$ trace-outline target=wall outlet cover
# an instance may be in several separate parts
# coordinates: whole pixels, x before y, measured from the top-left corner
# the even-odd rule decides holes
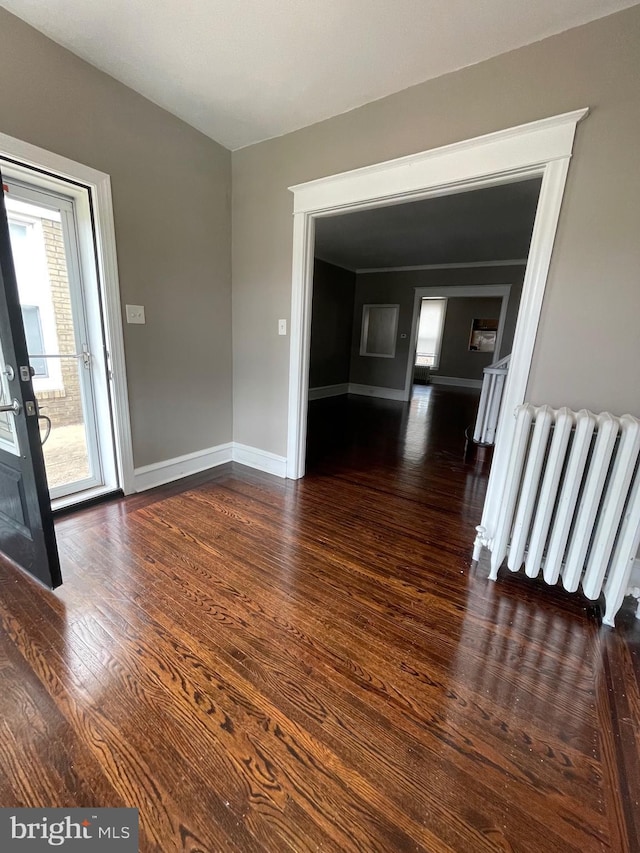
[[[145,310],[143,305],[132,305],[126,304],[126,320],[128,324],[145,324]]]

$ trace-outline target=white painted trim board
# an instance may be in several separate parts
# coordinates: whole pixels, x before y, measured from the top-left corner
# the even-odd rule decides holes
[[[309,401],[317,400],[350,394],[394,400],[406,402],[405,392],[401,389],[397,389],[381,386],[375,386],[353,383],[345,383],[329,386],[321,386],[309,389]],[[431,373],[430,378],[430,384],[475,389],[482,389],[482,380],[443,376]]]
[[[135,491],[140,492],[202,472],[232,461],[282,478],[286,477],[286,461],[284,457],[255,448],[232,442],[228,442],[216,446],[144,466],[135,469]]]
[[[398,401],[406,402],[405,397],[404,389],[397,389],[381,386],[375,386],[353,383],[349,383],[348,389],[348,393],[356,395],[373,397]]]
[[[233,461],[247,466],[273,475],[282,478],[286,478],[286,458],[273,453],[234,442],[232,449],[232,453]]]
[[[430,375],[430,384],[437,385],[457,387],[472,389],[482,389],[482,380],[478,379],[471,379],[447,376],[442,376],[432,373]]]
[[[308,397],[309,401],[349,394],[349,383],[341,383],[324,386],[319,386],[309,389]]]
[[[216,467],[232,460],[232,442],[224,444],[137,468],[135,470],[135,491],[140,492]]]
[[[540,165],[571,155],[576,124],[587,115],[589,109],[583,108],[432,149],[298,184],[288,188],[294,193],[294,214],[311,212],[333,215],[335,209],[355,205],[378,206],[382,199],[397,199],[408,196],[416,199],[425,188],[438,188],[443,196],[462,189],[470,189],[474,182],[489,175],[498,176],[510,173],[510,181],[520,180],[516,170]]]

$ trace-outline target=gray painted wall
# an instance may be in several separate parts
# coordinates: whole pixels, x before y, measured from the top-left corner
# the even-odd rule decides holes
[[[638,270],[640,266],[640,170],[637,163],[640,128],[640,5],[622,12],[425,83],[302,130],[233,152],[233,207],[234,439],[282,455],[286,454],[289,342],[276,334],[277,317],[289,317],[291,292],[292,234],[292,196],[287,188],[294,184],[427,149],[586,106],[593,112],[578,128],[535,349],[527,396],[532,402],[640,414],[640,395],[637,364],[640,342]],[[584,340],[599,342],[593,358],[585,358]],[[256,362],[266,366],[268,381],[254,369]]]
[[[443,335],[440,364],[436,373],[442,376],[479,380],[483,378],[483,369],[494,361],[494,353],[469,352],[469,340],[472,321],[477,318],[499,318],[502,300],[498,298],[466,297],[448,299]]]
[[[356,274],[355,310],[353,317],[353,332],[350,382],[399,389],[404,389],[410,347],[415,288],[420,287],[493,284],[508,284],[512,286],[505,326],[503,353],[508,354],[514,331],[524,272],[524,266],[506,266],[453,269],[401,271]],[[396,354],[394,359],[363,357],[359,353],[363,305],[368,303],[399,304],[400,308]],[[462,375],[454,373],[447,373],[441,368],[441,375]]]
[[[314,388],[331,385],[347,383],[349,379],[356,274],[316,258],[314,266],[312,319],[310,357],[309,387]]]
[[[218,144],[51,41],[0,8],[0,131],[111,174],[122,303],[145,304],[147,325],[124,326],[135,466],[142,466],[232,440],[231,369],[230,194],[230,154]]]

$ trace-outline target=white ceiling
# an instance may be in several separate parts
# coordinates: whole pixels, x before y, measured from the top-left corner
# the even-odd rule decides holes
[[[357,0],[47,0],[2,0],[2,5],[68,49],[181,118],[232,150],[300,128],[427,80],[636,4],[638,0]]]
[[[351,270],[379,269],[436,264],[487,263],[493,261],[522,260],[527,258],[540,188],[540,178],[478,190],[316,219],[315,257]]]

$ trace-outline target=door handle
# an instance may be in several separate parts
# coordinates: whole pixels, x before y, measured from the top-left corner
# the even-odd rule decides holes
[[[83,365],[86,369],[90,369],[92,356],[87,344],[83,344],[81,352],[75,353],[29,353],[29,359],[82,359]]]
[[[0,405],[0,412],[12,412],[16,416],[20,414],[22,408],[20,404],[17,399],[14,399],[11,404]]]
[[[40,414],[38,416],[39,420],[45,420],[45,433],[43,438],[41,435],[41,445],[44,445],[50,435],[52,428],[52,423],[51,418],[46,415]]]

